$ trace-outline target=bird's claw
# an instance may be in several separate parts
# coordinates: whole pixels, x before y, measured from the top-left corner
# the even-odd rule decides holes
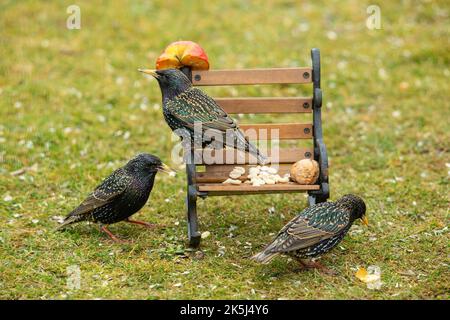
[[[116,236],[105,226],[101,226],[101,228],[100,229],[108,235],[113,242],[118,243],[124,244],[128,244],[132,243],[132,241],[123,239],[121,239]]]

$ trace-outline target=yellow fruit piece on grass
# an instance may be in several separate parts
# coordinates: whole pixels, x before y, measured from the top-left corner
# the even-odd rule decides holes
[[[360,267],[358,271],[355,274],[356,277],[360,280],[365,283],[368,283],[373,282],[379,280],[379,275],[375,274],[369,274],[365,268],[361,267]]]

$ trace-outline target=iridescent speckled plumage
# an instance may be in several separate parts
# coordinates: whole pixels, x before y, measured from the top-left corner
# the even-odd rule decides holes
[[[152,225],[139,221],[129,220],[128,218],[142,208],[147,201],[153,187],[154,181],[157,171],[166,171],[167,166],[164,165],[158,157],[148,154],[139,154],[124,166],[116,170],[101,183],[80,205],[67,215],[63,223],[58,229],[62,229],[71,224],[82,221],[90,221],[106,225],[112,224],[120,221],[124,221],[150,226]],[[118,240],[109,231],[105,226],[102,226],[102,230],[109,234],[114,240]]]
[[[252,144],[248,141],[238,127],[235,121],[209,96],[198,88],[194,88],[188,78],[179,69],[167,69],[150,72],[158,81],[161,89],[163,101],[163,113],[166,121],[171,129],[182,137],[182,132],[177,130],[187,130],[187,132],[194,141],[199,141],[203,148],[208,145],[214,148],[221,148],[225,145],[242,150],[244,150],[257,157],[258,163],[262,164],[266,162],[266,157]],[[194,125],[197,123],[203,125],[198,133],[194,135],[195,130]]]
[[[317,204],[307,208],[285,225],[280,231],[273,241],[261,252],[255,255],[253,259],[259,262],[267,263],[280,253],[289,255],[299,259],[312,258],[323,254],[329,251],[337,245],[344,237],[355,220],[360,218],[367,224],[367,220],[365,216],[366,208],[364,201],[360,197],[353,195],[346,195],[335,202],[326,202]]]

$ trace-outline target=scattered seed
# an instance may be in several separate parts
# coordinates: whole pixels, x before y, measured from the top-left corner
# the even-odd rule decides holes
[[[201,234],[201,238],[204,239],[210,236],[212,234],[208,231],[206,231]]]
[[[238,185],[242,183],[242,181],[240,180],[235,180],[230,178],[222,182],[224,184],[229,184]]]

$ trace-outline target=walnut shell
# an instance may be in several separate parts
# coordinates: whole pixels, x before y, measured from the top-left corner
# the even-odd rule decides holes
[[[317,181],[319,174],[319,166],[317,161],[308,159],[302,159],[292,165],[290,172],[291,179],[300,184],[313,184]]]

